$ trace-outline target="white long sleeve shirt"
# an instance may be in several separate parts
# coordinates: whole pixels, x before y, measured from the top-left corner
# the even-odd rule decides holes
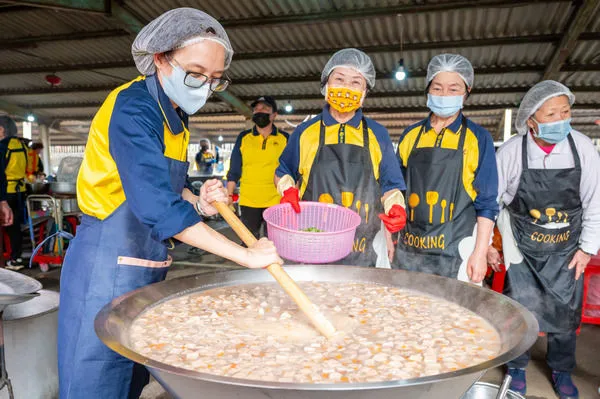
[[[571,134],[580,158],[582,171],[580,185],[580,194],[583,210],[583,230],[578,244],[585,253],[596,254],[600,248],[600,157],[591,140],[581,133],[573,130]],[[511,203],[517,191],[523,167],[522,162],[522,140],[523,136],[519,135],[512,138],[501,146],[497,153],[497,165],[499,177],[499,200],[501,207]],[[527,133],[527,147],[528,165],[530,169],[562,169],[574,167],[574,160],[570,146],[567,139],[555,145],[551,153],[547,154],[536,144],[531,135]]]

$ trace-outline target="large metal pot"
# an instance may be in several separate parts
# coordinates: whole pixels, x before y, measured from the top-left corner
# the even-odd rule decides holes
[[[65,194],[75,195],[76,193],[76,184],[77,183],[60,181],[50,182],[50,188],[53,193],[58,194]]]
[[[521,305],[500,294],[455,280],[425,274],[394,270],[331,265],[333,266],[305,266],[285,267],[295,281],[339,282],[348,281],[362,281],[410,289],[449,300],[473,311],[491,323],[500,333],[502,343],[501,352],[496,358],[478,365],[453,372],[415,379],[355,384],[302,384],[267,382],[217,376],[176,367],[150,359],[132,350],[129,341],[129,328],[133,320],[147,308],[174,297],[218,287],[252,283],[273,282],[272,278],[266,270],[240,270],[206,274],[170,280],[148,286],[119,297],[103,308],[96,317],[95,324],[96,333],[103,342],[114,351],[134,361],[145,365],[151,373],[169,393],[178,398],[196,398],[200,394],[207,398],[233,398],[256,399],[272,398],[285,399],[356,399],[360,398],[379,399],[405,398],[418,399],[449,399],[460,398],[487,369],[501,365],[525,352],[537,340],[538,324],[534,316]]]
[[[61,202],[61,206],[62,210],[64,213],[68,213],[79,212],[79,210],[78,203],[76,198],[64,198],[60,200]]]
[[[48,191],[49,187],[49,183],[43,182],[35,182],[31,183],[26,183],[28,187],[30,192],[33,194],[46,194]]]
[[[39,399],[51,399],[58,398],[57,348],[55,344],[57,337],[59,293],[42,289],[39,296],[30,301],[16,305],[7,306],[4,312],[3,326],[6,360],[6,367],[12,383],[12,387],[16,398]],[[0,399],[9,399],[7,389],[1,389],[0,394]]]

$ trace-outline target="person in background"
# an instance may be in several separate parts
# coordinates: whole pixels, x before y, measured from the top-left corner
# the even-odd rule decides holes
[[[19,270],[24,268],[24,263],[22,257],[22,236],[21,225],[24,220],[24,205],[26,188],[25,181],[27,162],[27,148],[17,136],[17,126],[13,119],[8,116],[0,116],[0,156],[5,164],[4,171],[6,179],[6,201],[12,212],[13,217],[11,224],[6,226],[6,230],[9,237],[11,248],[10,259],[7,261],[6,268],[12,270]]]
[[[27,180],[33,182],[38,176],[43,175],[44,171],[44,166],[40,156],[40,154],[44,147],[42,143],[38,142],[30,142],[28,146],[28,151],[27,168],[26,172]]]
[[[139,32],[132,45],[133,59],[142,76],[120,86],[109,94],[93,119],[77,183],[78,203],[83,214],[76,236],[70,243],[62,268],[58,325],[58,366],[60,399],[137,399],[150,378],[147,369],[117,354],[100,341],[94,330],[94,319],[101,308],[115,298],[131,291],[165,279],[172,259],[168,252],[175,240],[216,254],[246,267],[261,268],[273,263],[282,263],[272,242],[262,239],[249,248],[243,248],[207,226],[202,219],[218,212],[211,204],[216,201],[227,202],[227,192],[222,183],[213,179],[202,185],[199,196],[194,195],[186,186],[188,168],[187,153],[189,137],[188,116],[197,112],[214,92],[225,90],[229,83],[224,73],[230,64],[233,51],[226,32],[216,19],[201,11],[190,8],[178,8],[166,12],[148,24]]]
[[[13,224],[13,215],[12,210],[9,205],[7,201],[7,195],[6,191],[7,187],[7,181],[5,171],[5,156],[0,156],[0,226],[9,226]],[[5,142],[0,140],[0,154],[6,154]],[[6,116],[2,115],[0,118],[0,130],[3,129],[6,124],[6,122],[2,119]],[[1,234],[5,234],[4,229]],[[0,136],[4,133],[0,132]]]
[[[537,318],[541,331],[547,333],[547,361],[556,393],[562,399],[575,399],[580,396],[570,376],[575,366],[576,332],[581,320],[583,288],[582,274],[591,258],[600,249],[600,157],[591,140],[571,127],[571,110],[576,98],[567,87],[556,81],[546,80],[535,85],[524,96],[516,116],[515,125],[518,135],[503,144],[497,153],[499,181],[499,195],[502,211],[498,221],[502,237],[504,258],[507,269],[504,293],[529,309]],[[526,391],[526,369],[529,359],[529,351],[507,364],[507,373],[512,376],[511,389],[524,395]],[[490,246],[488,258],[492,267],[496,267],[500,261],[497,250]],[[506,225],[500,225],[506,219]]]
[[[357,230],[353,252],[340,262],[353,265],[372,266],[393,255],[393,245],[391,241],[391,233],[399,231],[405,224],[404,198],[401,191],[406,188],[388,131],[381,125],[363,115],[362,106],[368,91],[375,86],[375,69],[369,56],[357,49],[348,48],[336,52],[325,65],[321,77],[321,91],[327,103],[320,114],[314,118],[301,124],[296,128],[280,158],[280,164],[276,171],[275,181],[283,203],[290,203],[296,212],[302,211],[298,200],[316,201],[341,205],[357,211],[362,221]],[[383,248],[385,253],[377,253],[373,245],[374,239],[381,229],[381,220],[386,227]]]
[[[274,123],[278,109],[274,97],[264,96],[259,98],[251,104],[253,112],[252,122],[256,125],[251,129],[242,131],[238,136],[231,155],[230,166],[227,176],[227,189],[230,197],[232,197],[238,181],[240,182],[240,197],[239,202],[242,221],[256,237],[260,236],[261,228],[264,224],[263,213],[265,209],[279,203],[280,197],[273,183],[273,179],[281,154],[286,146],[289,135],[276,127]]]
[[[398,154],[406,183],[409,212],[408,222],[399,237],[394,268],[430,273],[480,284],[487,272],[487,251],[498,210],[497,199],[497,174],[493,141],[489,132],[463,115],[462,108],[473,86],[474,72],[471,63],[459,54],[442,54],[432,58],[427,68],[427,105],[431,112],[427,118],[407,128],[399,139]]]
[[[208,139],[201,139],[200,142],[200,151],[196,154],[195,158],[197,169],[201,174],[208,175],[212,175],[214,170],[214,166],[218,161],[218,154],[216,157],[213,153],[210,148],[210,143]]]

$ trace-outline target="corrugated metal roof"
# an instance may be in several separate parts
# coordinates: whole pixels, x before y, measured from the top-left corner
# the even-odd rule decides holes
[[[399,45],[395,51],[383,53],[369,53],[377,71],[384,73],[390,73],[396,69],[400,58],[404,58],[405,66],[409,71],[422,71],[426,69],[430,59],[443,52],[458,53],[468,58],[475,66],[482,68],[496,66],[541,65],[550,57],[554,49],[553,44],[547,43],[533,46],[529,44],[518,44],[460,49],[456,48],[449,48],[437,50],[425,50],[400,52]],[[230,73],[233,79],[238,79],[252,77],[263,77],[267,79],[271,77],[294,76],[310,76],[321,73],[322,69],[331,55],[320,55],[291,58],[280,58],[264,60],[236,60],[235,57],[230,69]]]
[[[569,58],[569,63],[582,64],[588,63],[595,64],[600,64],[600,41],[587,41],[578,43]]]
[[[77,86],[112,85],[116,87],[121,84],[133,79],[139,75],[135,68],[116,68],[108,70],[70,71],[58,73],[62,81],[60,87]],[[12,89],[40,87],[49,87],[45,79],[46,75],[53,73],[53,69],[49,68],[47,73],[16,74],[12,75],[0,75],[0,88],[5,90]]]
[[[332,22],[331,21],[285,26],[278,25],[261,27],[255,26],[229,30],[229,36],[235,45],[234,49],[240,53],[284,49],[310,50],[331,47],[336,47],[386,45],[399,45],[402,35],[406,44],[417,43],[433,43],[448,40],[469,40],[486,38],[511,37],[517,32],[523,35],[545,34],[559,32],[568,15],[568,3],[546,5],[530,5],[523,7],[517,11],[509,8],[499,9],[479,8],[475,9],[405,15],[401,17],[394,15],[383,16],[376,18],[356,19]]]
[[[5,39],[42,36],[50,34],[75,34],[79,32],[107,30],[116,29],[121,27],[118,23],[100,14],[75,13],[44,8],[31,8],[16,12],[6,12],[0,13],[0,26],[2,26],[0,33],[0,38]]]
[[[249,96],[258,97],[262,95],[282,96],[289,95],[320,95],[320,84],[318,80],[308,82],[286,83],[268,83],[268,79],[265,79],[265,83],[248,85],[249,84],[236,84],[235,78],[231,87],[231,92],[239,96]],[[474,89],[510,87],[527,87],[532,85],[539,81],[541,74],[537,73],[513,73],[501,75],[475,75]],[[375,87],[371,93],[393,92],[400,95],[405,91],[424,91],[426,87],[426,78],[410,78],[403,82],[399,82],[392,77],[391,72],[388,78],[380,79],[376,80]],[[582,81],[594,82],[594,76],[582,77]],[[575,85],[580,85],[579,80]]]

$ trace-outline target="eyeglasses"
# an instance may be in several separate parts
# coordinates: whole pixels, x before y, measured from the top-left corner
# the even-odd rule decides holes
[[[168,57],[167,59],[172,67],[171,60],[176,63],[179,67],[183,69],[185,73],[184,84],[189,87],[194,88],[201,88],[204,84],[209,83],[209,89],[214,92],[220,92],[225,91],[231,82],[231,80],[226,77],[216,78],[209,78],[208,76],[198,72],[185,71],[181,65],[173,58]]]

